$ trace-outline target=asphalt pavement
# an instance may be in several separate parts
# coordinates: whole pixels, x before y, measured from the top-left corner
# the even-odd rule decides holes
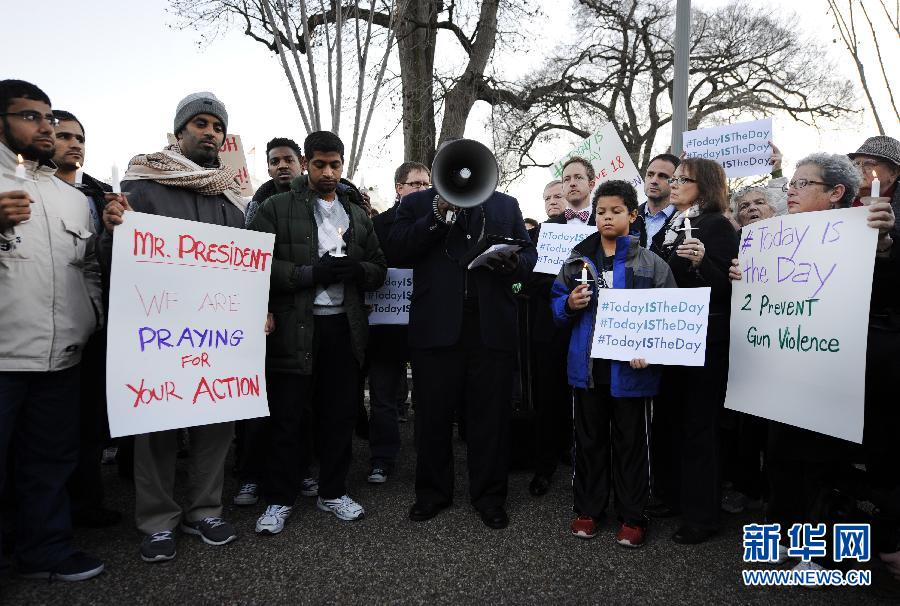
[[[145,564],[137,554],[141,538],[132,522],[134,491],[130,483],[119,478],[113,466],[104,467],[108,505],[126,513],[124,522],[110,529],[76,531],[76,547],[104,559],[107,570],[97,578],[81,583],[34,581],[13,578],[0,585],[0,604],[78,605],[299,604],[778,604],[890,604],[866,588],[746,588],[742,581],[742,525],[759,519],[759,514],[724,515],[723,529],[715,538],[700,546],[679,546],[670,540],[678,519],[653,522],[646,546],[629,550],[614,543],[615,525],[610,521],[593,541],[578,540],[568,533],[571,511],[570,467],[559,467],[549,494],[537,499],[528,494],[529,472],[515,472],[510,475],[508,506],[511,522],[507,530],[488,530],[468,503],[464,443],[456,442],[456,504],[435,518],[422,524],[409,521],[406,514],[414,498],[414,453],[412,447],[412,422],[402,426],[404,445],[398,469],[385,485],[367,485],[368,442],[354,440],[354,461],[349,479],[349,493],[367,509],[365,519],[347,523],[315,508],[315,499],[301,497],[283,533],[274,537],[254,535],[254,523],[264,506],[237,508],[230,503],[237,489],[235,478],[227,475],[225,517],[239,528],[239,540],[223,547],[208,546],[195,537],[179,534],[177,559],[167,563]],[[183,468],[178,480],[184,482]]]

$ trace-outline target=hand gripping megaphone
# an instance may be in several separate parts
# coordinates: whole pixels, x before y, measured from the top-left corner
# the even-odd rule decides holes
[[[432,166],[432,183],[436,191],[447,203],[460,208],[472,208],[484,203],[494,192],[498,184],[499,170],[495,156],[486,146],[476,141],[467,139],[458,139],[443,144],[437,151]]]

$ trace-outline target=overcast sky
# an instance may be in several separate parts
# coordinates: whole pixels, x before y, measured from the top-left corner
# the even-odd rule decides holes
[[[225,104],[229,113],[229,131],[241,135],[246,151],[255,146],[258,152],[254,169],[259,179],[265,179],[264,145],[273,136],[288,136],[302,143],[305,133],[294,101],[277,58],[237,30],[222,36],[209,45],[198,46],[200,36],[195,30],[173,30],[174,17],[166,12],[166,0],[83,0],[76,2],[53,0],[41,3],[9,2],[4,6],[2,46],[3,64],[2,77],[22,78],[40,86],[50,96],[54,108],[73,111],[85,125],[87,140],[86,171],[107,180],[113,162],[124,168],[132,155],[159,150],[165,143],[165,133],[170,132],[177,102],[189,92],[212,90]],[[784,150],[788,169],[799,158],[814,151],[846,152],[855,150],[865,137],[876,133],[872,117],[867,114],[824,125],[818,130],[792,124],[787,117],[775,116],[775,140]],[[396,114],[384,107],[370,130],[368,151],[355,181],[377,187],[385,199],[393,198],[392,170],[404,160],[401,129],[385,139],[388,130],[396,124]],[[547,169],[533,169],[507,190],[519,199],[524,215],[544,219],[539,189],[551,177]],[[834,37],[823,0],[802,2],[797,27],[819,32],[828,43]],[[479,103],[468,122],[466,135],[491,144],[486,122],[491,112]],[[571,34],[571,24],[565,14],[555,14],[542,23],[543,33],[552,32],[562,39]],[[831,55],[842,59],[842,70],[855,82],[855,71],[838,44],[827,44]],[[900,57],[900,44],[893,38],[881,50],[889,57]],[[514,65],[517,71],[538,58],[534,53]],[[722,3],[717,0],[695,1],[694,6],[707,7]],[[885,125],[891,135],[900,136],[897,123]],[[669,143],[661,139],[656,142],[661,152]],[[569,150],[563,145],[556,156],[561,156]],[[870,79],[878,76],[873,65]]]

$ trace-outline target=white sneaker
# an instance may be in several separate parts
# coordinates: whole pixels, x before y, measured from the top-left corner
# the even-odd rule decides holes
[[[317,496],[319,487],[318,482],[315,478],[310,477],[302,479],[300,492],[302,496],[311,497]]]
[[[257,504],[258,500],[258,485],[254,483],[244,483],[241,487],[237,495],[235,496],[233,501],[235,506],[249,506]]]
[[[259,534],[268,534],[272,535],[279,534],[284,528],[285,521],[290,515],[292,511],[292,506],[276,505],[269,505],[263,515],[261,515],[256,524],[256,532]]]
[[[347,495],[335,499],[323,500],[320,496],[317,500],[317,506],[320,510],[330,512],[340,519],[346,521],[351,521],[356,520],[364,516],[364,510],[362,506],[357,503]]]
[[[809,570],[810,571],[821,571],[826,570],[822,566],[812,561],[806,562],[801,561],[791,570],[800,572]],[[812,583],[801,583],[800,586],[810,589],[814,589],[822,586]]]

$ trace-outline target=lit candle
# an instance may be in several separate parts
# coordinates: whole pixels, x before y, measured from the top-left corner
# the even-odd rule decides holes
[[[588,280],[588,268],[587,263],[584,263],[582,269],[581,273],[581,277],[579,281],[582,284],[587,284]]]
[[[691,223],[689,217],[686,216],[684,220],[684,225],[685,239],[692,238],[692,228]]]
[[[24,166],[24,160],[21,154],[17,154],[17,165],[15,171],[15,178],[21,180],[28,180],[25,164]]]
[[[872,172],[873,179],[871,183],[871,191],[870,196],[875,198],[880,197],[880,181],[877,176],[874,170]]]
[[[83,181],[83,174],[84,172],[80,163],[81,162],[76,162],[75,183],[77,185],[82,185]]]
[[[337,230],[338,236],[338,242],[335,248],[334,257],[341,257],[345,255],[342,253],[343,235],[343,229],[339,226]]]
[[[113,164],[111,171],[111,184],[113,193],[121,193],[121,186],[119,178],[119,170],[117,165]]]

